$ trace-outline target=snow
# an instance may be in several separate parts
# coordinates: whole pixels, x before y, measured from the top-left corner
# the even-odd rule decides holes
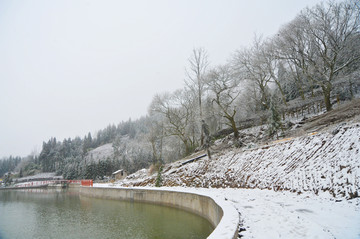
[[[215,199],[221,206],[230,205],[240,213],[240,220],[225,216],[223,228],[229,227],[234,223],[241,223],[241,238],[360,238],[360,123],[356,120],[352,122],[341,123],[321,132],[313,132],[300,136],[272,142],[264,145],[254,145],[250,148],[244,147],[239,149],[233,148],[214,154],[211,160],[205,158],[182,166],[183,160],[165,165],[162,175],[164,190],[177,190],[208,195]],[[155,185],[156,174],[148,175],[149,171],[144,169],[114,184],[104,185],[110,187],[127,187],[142,186],[151,187]],[[217,234],[217,238],[221,238],[225,235]]]
[[[220,189],[212,188],[164,187],[160,188],[148,187],[136,187],[140,189],[165,190],[169,190],[192,193],[209,196],[214,199],[216,203],[222,207],[224,211],[224,216],[220,223],[209,238],[232,238],[231,229],[240,221],[245,231],[240,232],[241,238],[329,238],[360,238],[360,198],[356,198],[351,200],[337,200],[327,193],[322,193],[318,195],[311,193],[298,194],[289,192],[276,192],[272,190],[224,188]],[[124,188],[116,184],[94,184],[94,187],[107,187]]]
[[[48,172],[44,173],[40,173],[35,175],[29,176],[24,177],[20,178],[17,179],[18,182],[23,182],[39,180],[50,179],[56,179],[58,180],[64,178],[61,176],[56,176],[56,173],[51,172]]]
[[[299,193],[312,192],[316,194],[323,192],[331,193],[333,197],[350,199],[360,195],[360,123],[355,123],[348,125],[338,126],[338,132],[334,134],[330,132],[313,133],[300,137],[275,142],[255,148],[247,149],[233,149],[214,155],[212,160],[206,158],[182,166],[180,161],[164,166],[162,177],[164,186],[212,187],[221,188],[250,188],[271,189],[277,191],[289,191]],[[144,178],[144,173],[137,176],[132,176],[123,181],[117,182],[123,186],[155,186],[155,175],[151,175]]]
[[[108,158],[113,158],[114,154],[114,150],[112,144],[110,143],[98,147],[89,151],[85,157],[86,161],[89,162],[94,161],[92,162],[97,162],[102,160],[106,160]]]
[[[218,193],[228,198],[241,214],[241,218],[247,231],[240,233],[246,238],[359,238],[360,234],[360,202],[359,198],[348,201],[344,200],[340,202],[336,202],[327,195],[317,196],[310,194],[298,195],[288,192],[276,192],[268,190],[250,189],[219,189]]]
[[[40,179],[43,178],[51,178],[56,176],[56,173],[51,172],[47,172],[45,173],[41,173],[34,175],[20,178],[23,180],[39,179],[40,177]]]
[[[120,173],[121,172],[125,170],[121,169],[119,170],[118,170],[112,173],[113,175],[116,174]]]

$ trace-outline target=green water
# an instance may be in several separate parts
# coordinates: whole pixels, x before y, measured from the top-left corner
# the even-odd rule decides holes
[[[45,239],[52,238],[80,238],[143,239],[178,239],[182,238],[186,239],[205,238],[210,234],[213,229],[210,223],[204,219],[196,215],[177,209],[148,204],[135,203],[112,200],[106,200],[90,198],[81,196],[74,190],[54,190],[34,189],[32,190],[22,190],[0,191],[0,239],[29,238]]]

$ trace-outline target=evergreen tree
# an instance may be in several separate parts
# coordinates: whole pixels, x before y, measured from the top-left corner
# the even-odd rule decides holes
[[[9,186],[12,182],[11,174],[10,173],[6,173],[8,174],[5,174],[5,176],[4,180],[5,186]]]
[[[282,129],[282,124],[280,115],[276,106],[275,100],[273,98],[270,102],[270,106],[269,109],[270,113],[270,117],[268,119],[268,133],[270,137],[274,136],[276,134],[277,139],[278,137],[277,133],[279,129]]]
[[[155,184],[156,187],[161,187],[162,185],[163,180],[162,177],[162,172],[163,168],[162,164],[159,168]]]
[[[9,156],[11,157],[7,158],[0,159],[0,178],[8,172],[12,172],[16,167],[22,160],[22,158],[20,157],[15,157]]]

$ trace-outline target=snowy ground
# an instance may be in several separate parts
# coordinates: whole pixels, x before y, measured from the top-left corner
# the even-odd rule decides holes
[[[253,148],[230,149],[217,154],[210,160],[206,158],[184,165],[179,161],[165,166],[162,176],[163,186],[181,186],[207,188],[250,188],[271,189],[277,191],[289,191],[299,193],[311,192],[317,194],[328,191],[334,198],[354,198],[360,196],[360,123],[352,123],[335,126],[329,131],[317,133],[311,133],[300,137],[286,139]],[[147,171],[142,170],[117,183],[121,186],[155,186],[156,175],[146,175]]]
[[[298,195],[288,192],[276,192],[268,190],[250,189],[219,189],[214,191],[217,195],[225,197],[234,205],[241,214],[241,219],[246,230],[240,234],[247,238],[355,238],[360,238],[360,202],[359,198],[353,200],[337,202],[328,196],[317,196],[309,194],[302,195]]]
[[[171,190],[203,194],[210,196],[218,201],[225,201],[232,206],[235,207],[240,214],[241,227],[247,230],[240,232],[241,238],[342,238],[353,239],[360,238],[360,198],[349,200],[337,200],[327,193],[316,195],[310,193],[306,193],[299,195],[289,192],[275,192],[271,190],[249,189],[213,189],[197,188],[175,187],[163,187],[159,190]],[[93,186],[108,187],[120,187],[115,184],[96,184]],[[234,223],[225,218],[225,223],[229,224]]]
[[[231,208],[234,213],[230,213],[228,217],[224,216],[225,224],[234,225],[234,221],[239,222],[241,230],[239,238],[333,238],[360,239],[360,115],[358,103],[356,102],[345,107],[317,117],[300,127],[301,134],[295,134],[288,138],[277,141],[269,142],[262,141],[251,143],[254,138],[261,138],[262,131],[259,127],[241,131],[242,138],[246,146],[240,148],[226,147],[226,138],[218,141],[219,145],[213,145],[220,150],[215,151],[211,159],[205,157],[191,163],[185,163],[189,158],[165,165],[161,175],[163,187],[159,190],[172,190],[204,194],[210,196],[226,208]],[[110,184],[97,185],[108,187],[142,187],[154,189],[157,176],[156,172],[152,174],[146,168],[128,176],[126,179]],[[190,157],[194,158],[204,152],[199,152]]]
[[[336,124],[320,132],[313,132],[297,137],[285,139],[254,147],[237,149],[228,149],[217,154],[210,160],[206,158],[187,164],[182,160],[166,165],[162,174],[164,188],[204,194],[223,200],[235,207],[240,214],[240,223],[245,230],[240,232],[241,238],[360,238],[360,124],[358,120]],[[112,185],[104,185],[113,187],[154,186],[157,174],[149,175],[149,171],[144,169]]]

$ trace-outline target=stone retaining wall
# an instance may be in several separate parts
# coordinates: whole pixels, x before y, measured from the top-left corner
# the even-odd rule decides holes
[[[181,192],[149,189],[123,188],[114,188],[92,187],[80,187],[80,195],[105,199],[111,199],[141,202],[150,203],[178,208],[195,213],[207,219],[215,228],[220,222],[223,216],[223,210],[212,198],[202,195]],[[237,227],[232,235],[229,239],[237,238]],[[212,232],[208,238],[215,238]],[[226,237],[221,239],[227,239]]]

